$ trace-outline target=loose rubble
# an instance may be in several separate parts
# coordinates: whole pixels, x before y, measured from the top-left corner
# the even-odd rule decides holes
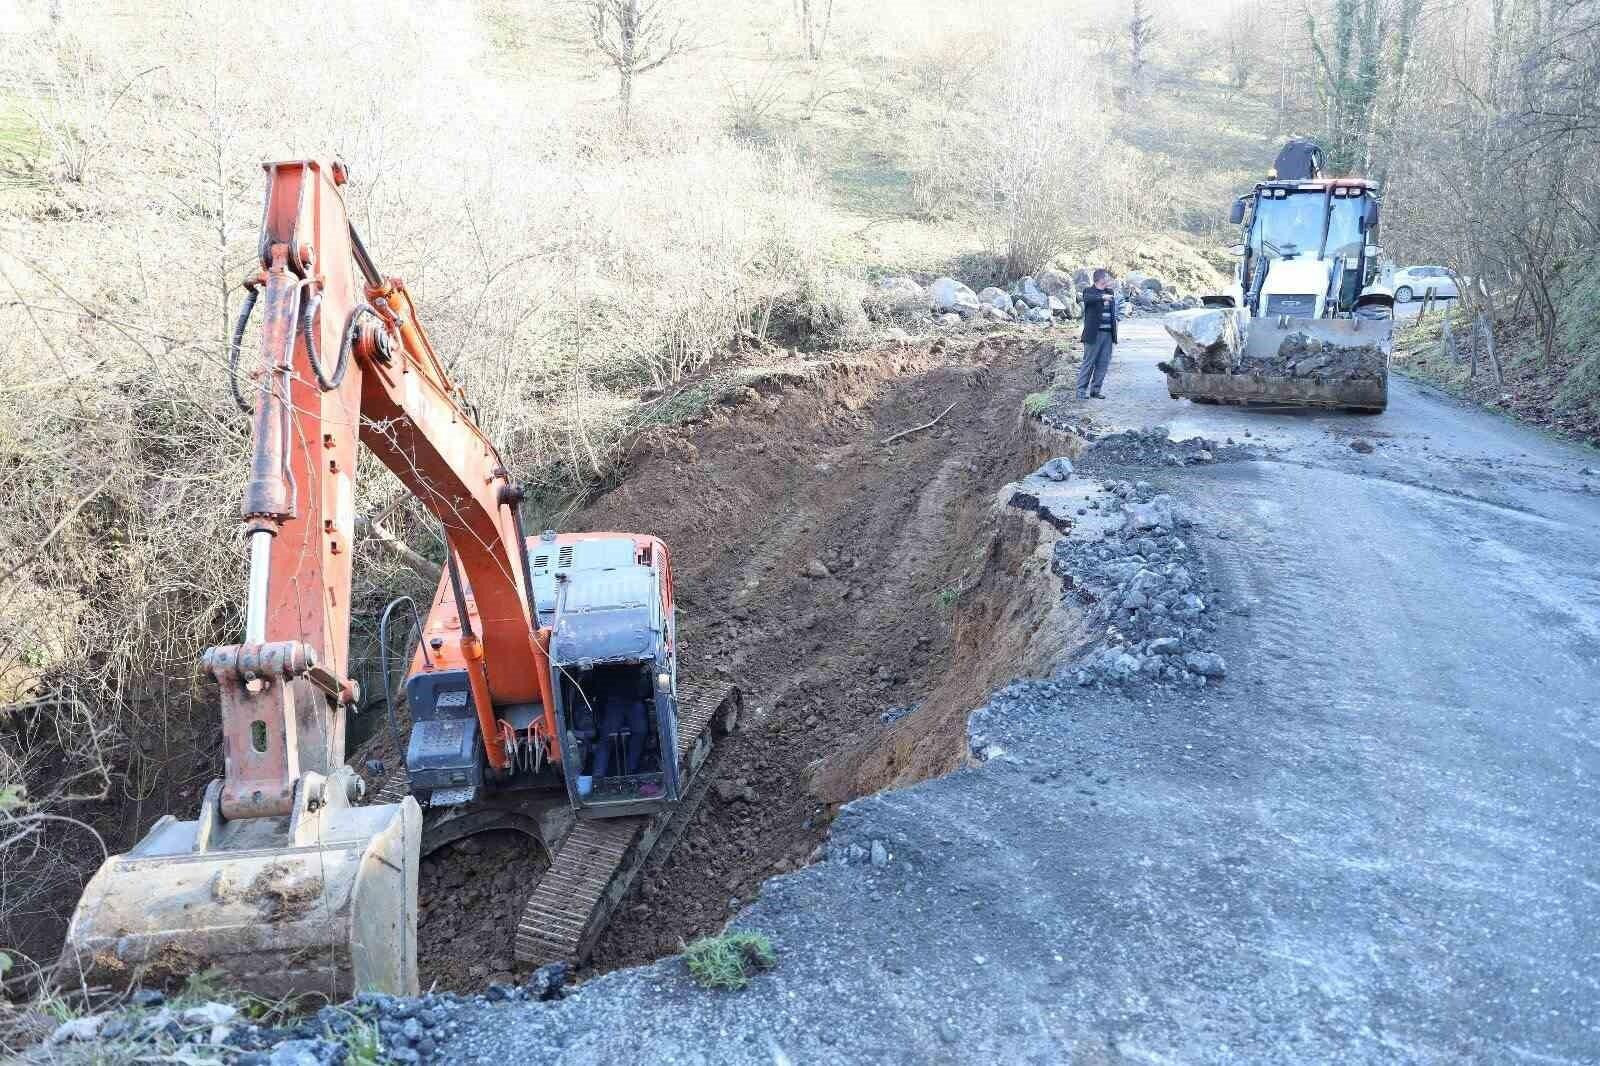
[[[1147,481],[1108,477],[1091,491],[1056,488],[1076,474],[1073,461],[1056,457],[1010,487],[1009,505],[1034,512],[1042,521],[1065,533],[1052,547],[1051,570],[1063,580],[1064,595],[1079,600],[1096,635],[1092,650],[1064,670],[1063,677],[1081,686],[1124,686],[1132,684],[1200,687],[1227,677],[1228,665],[1211,647],[1220,600],[1200,553],[1193,547],[1194,522],[1184,507]],[[1197,437],[1175,443],[1165,425],[1111,434],[1094,441],[1078,460],[1077,471],[1097,469],[1113,473],[1131,466],[1175,467],[1247,458],[1255,453],[1244,446]]]
[[[1209,648],[1215,631],[1218,597],[1200,555],[1192,545],[1193,520],[1173,499],[1144,481],[1107,481],[1098,508],[1103,514],[1121,514],[1122,521],[1093,538],[1067,536],[1055,543],[1050,567],[1063,581],[1065,593],[1083,603],[1092,629],[1102,634],[1095,651],[1068,669],[1067,675],[1081,686],[1142,684],[1202,686],[1227,674],[1227,663]]]
[[[1174,467],[1249,459],[1259,454],[1257,449],[1235,443],[1231,437],[1222,442],[1200,437],[1177,441],[1171,440],[1168,426],[1159,425],[1143,429],[1133,429],[1105,435],[1093,440],[1087,453],[1079,464],[1102,470],[1113,467],[1139,466],[1148,467]]]
[[[870,319],[885,324],[932,324],[947,328],[969,322],[996,324],[1018,322],[1046,326],[1082,318],[1082,290],[1090,285],[1091,271],[1082,268],[1073,273],[1046,267],[1034,275],[1023,277],[1005,287],[988,286],[976,291],[957,279],[945,276],[922,283],[909,276],[880,277],[861,304]],[[1199,306],[1198,297],[1178,294],[1168,282],[1134,271],[1114,284],[1124,315],[1162,313]]]
[[[123,1008],[61,1022],[46,1042],[48,1047],[87,1041],[126,1045],[133,1057],[155,1061],[224,1061],[240,1066],[340,1066],[352,1060],[352,1047],[376,1039],[378,1061],[409,1064],[430,1062],[441,1044],[460,1032],[459,1014],[492,1003],[551,1001],[563,997],[570,972],[565,963],[555,963],[537,969],[523,985],[496,984],[474,997],[434,992],[413,999],[371,994],[276,1025],[250,1021],[234,1005],[211,1001],[174,1008],[157,989],[140,989]]]

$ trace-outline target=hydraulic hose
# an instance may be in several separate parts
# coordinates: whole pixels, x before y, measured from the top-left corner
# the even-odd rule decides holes
[[[254,406],[245,400],[240,390],[238,377],[243,337],[257,300],[259,291],[257,285],[247,283],[245,299],[235,323],[229,347],[228,362],[230,391],[237,407],[247,415],[254,415]]]
[[[321,292],[316,292],[307,300],[302,301],[298,318],[299,329],[313,373],[320,387],[326,392],[338,388],[343,381],[348,368],[349,352],[349,342],[355,317],[354,312],[342,338],[333,375],[329,375],[323,366],[313,324],[322,299]]]
[[[401,596],[390,602],[381,614],[379,631],[380,647],[380,662],[386,713],[393,746],[398,759],[404,761],[405,751],[401,743],[400,734],[392,693],[390,674],[390,648],[388,638],[389,621],[393,610],[404,603],[411,609],[413,630],[419,639],[419,647],[425,663],[431,668],[432,664],[425,643],[420,642],[421,633],[420,616],[415,600],[409,596]]]

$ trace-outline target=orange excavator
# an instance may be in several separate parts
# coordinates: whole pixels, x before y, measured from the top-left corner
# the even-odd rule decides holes
[[[260,306],[260,357],[248,399],[235,386],[235,399],[252,414],[253,461],[241,511],[249,561],[242,642],[208,649],[200,660],[221,694],[223,774],[207,788],[196,821],[162,817],[133,849],[106,862],[86,887],[69,929],[62,960],[97,984],[158,980],[211,969],[262,995],[417,991],[418,866],[427,852],[479,831],[514,828],[551,857],[506,945],[526,964],[583,958],[648,855],[669,845],[706,788],[697,775],[715,736],[734,728],[741,698],[735,688],[704,689],[679,683],[671,559],[661,540],[641,533],[524,534],[520,488],[431,345],[403,281],[381,274],[346,216],[341,163],[304,160],[269,164],[258,272],[251,277],[229,354],[235,368],[254,309]],[[360,697],[348,660],[357,441],[365,445],[443,525],[446,560],[405,683],[410,737],[394,739],[405,761],[368,803],[361,777],[345,764],[345,719]]]

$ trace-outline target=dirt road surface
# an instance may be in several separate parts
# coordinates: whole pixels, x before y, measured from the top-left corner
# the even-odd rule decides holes
[[[1198,543],[1231,611],[1216,638],[1228,676],[1197,691],[1099,691],[1060,679],[1012,684],[973,717],[988,759],[947,776],[852,802],[833,821],[827,860],[770,880],[733,923],[771,934],[781,962],[738,995],[699,990],[676,958],[604,975],[555,1005],[486,1004],[440,1050],[444,1061],[753,1063],[1018,1061],[1047,1063],[1596,1062],[1600,1048],[1600,576],[1600,480],[1595,457],[1396,380],[1388,412],[1378,417],[1229,410],[1171,402],[1154,364],[1170,349],[1154,323],[1130,323],[1107,384],[1112,399],[1082,408],[1101,430],[1166,423],[1178,439],[1196,434],[1263,445],[1259,460],[1132,472],[1189,507]]]

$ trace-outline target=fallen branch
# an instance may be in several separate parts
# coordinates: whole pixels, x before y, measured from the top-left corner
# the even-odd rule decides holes
[[[926,423],[904,430],[889,437],[880,442],[881,445],[888,445],[895,441],[915,433],[931,428],[939,422],[955,407],[957,403],[953,402],[933,419]]]
[[[442,571],[440,566],[417,552],[386,528],[380,520],[358,517],[356,523],[357,532],[365,535],[369,535],[382,546],[421,575],[431,581],[438,581]]]

